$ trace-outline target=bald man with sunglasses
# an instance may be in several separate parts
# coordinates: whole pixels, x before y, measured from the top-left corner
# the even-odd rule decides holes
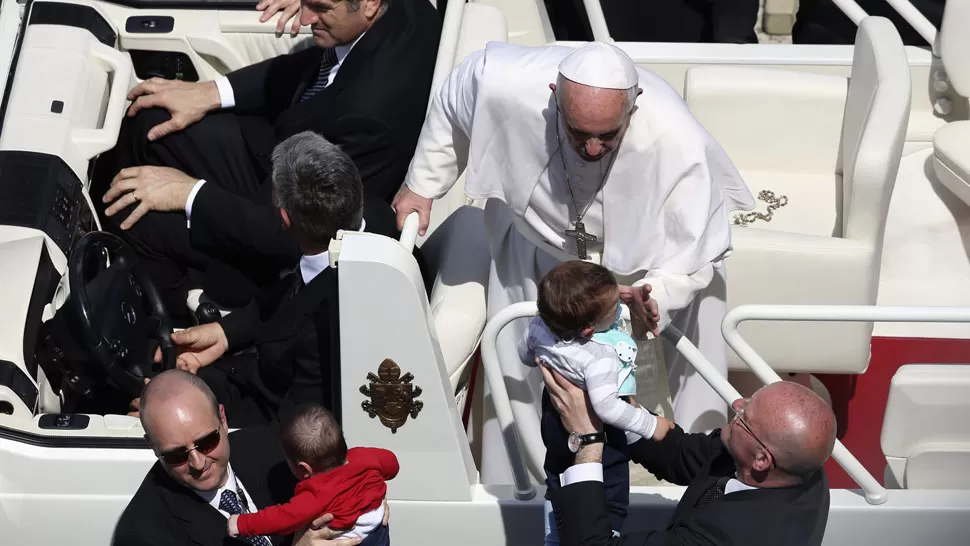
[[[139,414],[149,444],[158,460],[151,469],[119,520],[112,542],[113,546],[178,546],[188,544],[222,546],[233,544],[260,546],[351,546],[359,543],[360,539],[332,540],[343,532],[331,530],[324,526],[333,518],[328,514],[314,521],[311,530],[288,537],[227,537],[226,525],[229,515],[251,512],[290,500],[296,480],[286,466],[276,427],[257,427],[229,433],[224,410],[203,380],[185,371],[173,370],[158,374],[148,383],[140,399]]]
[[[566,429],[575,434],[575,463],[561,475],[562,487],[556,492],[555,517],[562,546],[734,545],[820,545],[824,534],[830,501],[827,479],[822,468],[833,449],[836,436],[835,417],[830,407],[810,389],[792,382],[779,382],[764,387],[749,398],[736,400],[732,405],[735,414],[727,426],[708,434],[688,434],[672,422],[659,416],[655,435],[647,440],[628,433],[631,458],[660,479],[687,487],[666,529],[634,532],[614,537],[610,526],[602,481],[603,426],[589,406],[586,393],[555,372],[542,367],[546,387]]]

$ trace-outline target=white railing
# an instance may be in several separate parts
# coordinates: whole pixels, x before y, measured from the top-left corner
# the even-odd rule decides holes
[[[429,110],[438,89],[454,67],[459,42],[459,38],[466,0],[448,0],[445,15],[442,26],[431,88],[431,95],[427,105]]]
[[[419,223],[419,216],[417,212],[411,212],[406,218],[401,231],[399,242],[408,252],[413,252],[418,235]]]
[[[885,0],[908,24],[913,27],[922,38],[936,51],[936,42],[937,28],[908,0]],[[600,0],[583,0],[584,5],[593,34],[594,40],[612,42],[600,2]],[[841,9],[844,14],[857,25],[864,18],[868,16],[867,12],[854,0],[833,0],[834,4]]]
[[[722,323],[722,333],[727,343],[763,383],[768,384],[782,380],[764,359],[743,338],[737,328],[743,322],[753,320],[834,322],[920,322],[941,323],[970,322],[970,308],[927,307],[742,305],[727,313]],[[538,418],[534,408],[524,404],[512,405],[508,395],[501,363],[497,353],[497,337],[504,327],[513,320],[534,316],[537,308],[535,302],[521,302],[505,308],[486,324],[481,346],[483,366],[498,420],[507,440],[506,446],[512,466],[516,497],[522,499],[532,498],[536,493],[527,473],[526,466],[537,476],[541,476],[545,448],[542,444]],[[698,372],[726,402],[730,403],[740,397],[738,391],[710,363],[690,341],[673,327],[669,326],[662,334],[694,367]],[[889,493],[838,440],[832,456],[862,489],[869,504],[877,505],[886,502]],[[623,315],[628,318],[629,312],[624,306]],[[516,360],[515,365],[523,365]]]

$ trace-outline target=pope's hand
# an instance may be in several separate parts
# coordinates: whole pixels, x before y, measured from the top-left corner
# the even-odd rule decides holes
[[[648,283],[638,287],[620,286],[620,298],[630,309],[633,331],[633,338],[638,339],[644,339],[648,330],[658,337],[659,312],[657,302],[649,296],[652,288]]]
[[[228,341],[222,326],[217,322],[196,326],[172,333],[171,338],[177,348],[178,354],[176,362],[176,368],[195,374],[200,368],[210,365],[223,355],[228,349]],[[155,363],[161,362],[162,357],[161,350],[157,348],[155,356]]]
[[[397,216],[397,226],[398,230],[403,229],[405,220],[410,213],[417,212],[419,216],[419,235],[424,236],[430,223],[430,214],[432,203],[432,199],[422,197],[412,191],[404,184],[393,199],[392,206],[396,212]]]

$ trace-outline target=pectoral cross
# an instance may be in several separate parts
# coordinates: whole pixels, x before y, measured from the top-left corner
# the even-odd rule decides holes
[[[577,218],[574,229],[565,231],[565,236],[575,240],[576,244],[578,257],[582,260],[588,259],[587,248],[587,242],[597,242],[597,237],[586,232],[584,224],[580,219]]]

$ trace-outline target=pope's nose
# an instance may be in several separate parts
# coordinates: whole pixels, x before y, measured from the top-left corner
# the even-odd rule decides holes
[[[585,142],[585,150],[588,156],[593,157],[597,157],[601,155],[604,151],[604,147],[602,142],[597,139],[590,139]]]

